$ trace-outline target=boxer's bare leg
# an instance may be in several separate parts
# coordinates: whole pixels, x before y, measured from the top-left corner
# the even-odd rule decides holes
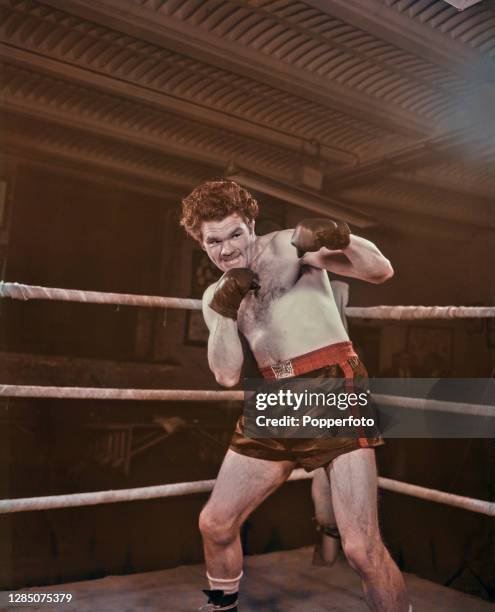
[[[361,577],[365,596],[370,609],[376,612],[407,612],[409,605],[403,577],[382,542],[379,530],[377,515],[377,479],[374,449],[360,449],[340,456],[332,462],[329,468],[333,505],[344,551],[350,564]]]
[[[320,529],[320,543],[316,545],[313,561],[314,565],[324,565],[331,566],[335,561],[339,552],[340,541],[337,534],[336,521],[333,509],[330,483],[328,473],[325,468],[320,468],[314,471],[313,475],[311,491],[315,510],[315,517]]]
[[[217,578],[235,578],[242,572],[242,552],[239,534],[241,525],[256,507],[288,478],[294,467],[294,463],[289,461],[270,461],[253,458],[228,450],[218,475],[211,497],[201,513],[199,524],[203,539],[207,571],[210,576]]]

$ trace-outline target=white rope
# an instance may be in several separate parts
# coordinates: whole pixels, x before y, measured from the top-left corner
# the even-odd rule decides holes
[[[201,300],[181,298],[172,298],[160,296],[151,296],[78,290],[70,289],[52,288],[0,281],[0,298],[11,298],[26,301],[32,299],[50,300],[104,304],[122,305],[179,309],[194,310],[201,310]]]
[[[480,404],[471,404],[423,398],[417,398],[391,395],[377,394],[372,393],[372,398],[380,406],[393,406],[399,408],[411,409],[436,412],[442,412],[474,416],[495,417],[495,406]]]
[[[160,296],[149,296],[68,289],[33,286],[24,284],[0,281],[0,298],[8,298],[26,301],[32,299],[52,300],[76,302],[152,307],[193,310],[201,310],[201,300],[184,298],[172,298]],[[375,307],[349,307],[345,309],[346,316],[356,318],[406,320],[435,319],[470,318],[484,318],[495,317],[495,307],[436,306],[379,306]]]
[[[213,488],[216,480],[204,480],[155,486],[84,493],[27,498],[9,499],[0,500],[0,514],[83,506],[171,497],[210,492]],[[386,478],[378,477],[378,485],[383,489],[476,512],[490,516],[495,516],[495,503],[457,495],[406,483]],[[311,479],[312,475],[301,469],[292,471],[289,481]]]
[[[118,400],[163,401],[244,401],[244,391],[200,390],[180,390],[146,389],[97,388],[44,386],[26,385],[6,385],[0,385],[0,397],[46,398],[75,399]]]
[[[55,509],[71,507],[75,507],[160,498],[172,497],[209,492],[213,489],[216,480],[202,480],[204,481],[186,482],[136,488],[50,496],[46,497],[37,497],[0,500],[0,514],[29,511]],[[293,471],[288,480],[292,481],[304,479],[312,477],[302,469]]]
[[[347,307],[345,311],[348,317],[391,320],[409,320],[432,319],[476,318],[486,318],[495,317],[495,307],[477,307],[455,306],[377,306],[375,307]]]
[[[462,496],[424,487],[382,477],[378,477],[378,485],[383,489],[423,499],[456,507],[490,516],[495,516],[495,502],[491,502]]]

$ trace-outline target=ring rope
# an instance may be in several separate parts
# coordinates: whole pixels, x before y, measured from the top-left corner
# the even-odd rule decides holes
[[[495,516],[495,502],[486,501],[445,492],[436,489],[432,489],[379,476],[378,481],[380,488],[390,491],[407,495],[426,500],[444,504],[463,509],[491,516]]]
[[[0,397],[46,398],[73,399],[119,400],[162,401],[244,401],[244,391],[201,390],[130,389],[116,388],[39,386],[33,385],[6,385],[0,385]]]
[[[201,310],[201,300],[184,298],[174,298],[159,296],[151,296],[115,293],[110,293],[70,289],[53,288],[0,281],[0,298],[9,298],[26,301],[31,299],[52,300],[101,304],[123,305],[194,310]]]
[[[373,394],[371,398],[381,405],[407,409],[468,415],[472,416],[495,417],[495,406],[482,404],[472,404],[439,400],[427,398],[420,398],[380,394]]]
[[[346,307],[345,312],[347,317],[354,318],[362,318],[386,320],[411,320],[434,319],[478,318],[488,318],[495,317],[495,307],[478,307],[456,306],[377,306],[375,307]]]
[[[68,399],[121,400],[162,401],[245,401],[245,391],[200,390],[129,389],[109,388],[96,388],[23,385],[6,385],[0,385],[0,397]],[[373,398],[380,404],[410,409],[427,410],[477,416],[495,417],[495,407],[488,405],[462,403],[429,399],[379,394],[373,394]]]
[[[216,480],[205,480],[203,481],[187,482],[136,488],[50,496],[44,497],[21,498],[0,500],[0,514],[40,510],[58,509],[70,507],[77,507],[102,504],[171,497],[209,492],[213,489]],[[495,503],[427,488],[382,477],[378,477],[378,486],[386,490],[456,507],[490,516],[495,516]],[[292,481],[310,479],[313,475],[306,473],[303,469],[293,470],[288,480]]]
[[[39,510],[55,509],[112,503],[171,497],[209,492],[213,489],[216,480],[204,480],[202,481],[186,482],[143,487],[82,493],[27,498],[7,499],[0,500],[0,514]],[[306,479],[310,477],[302,468],[293,471],[288,480],[292,481]]]
[[[74,302],[153,307],[193,310],[201,310],[201,300],[185,298],[176,298],[90,291],[71,289],[52,288],[0,281],[0,298],[8,298],[26,301],[32,299],[54,300]],[[435,319],[474,318],[486,318],[495,317],[495,307],[436,306],[379,306],[375,307],[346,307],[345,312],[348,317],[355,318],[406,320]]]

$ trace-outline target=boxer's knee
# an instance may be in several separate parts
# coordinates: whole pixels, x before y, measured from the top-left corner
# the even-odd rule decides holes
[[[226,516],[224,512],[220,513],[210,506],[206,505],[200,514],[199,521],[199,528],[203,538],[220,545],[227,545],[233,541],[237,537],[239,530],[239,526],[236,520],[232,517]]]
[[[345,538],[342,543],[342,547],[349,563],[353,569],[361,575],[365,575],[373,573],[380,567],[384,560],[385,556],[385,549],[380,537],[371,537],[366,534],[361,533],[357,533]]]

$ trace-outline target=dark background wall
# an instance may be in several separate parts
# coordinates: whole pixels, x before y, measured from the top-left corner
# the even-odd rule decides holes
[[[23,283],[57,287],[136,293],[157,293],[159,289],[160,254],[165,212],[160,202],[144,196],[122,191],[108,190],[84,180],[21,166],[17,175],[8,257],[8,277]],[[105,358],[133,359],[135,353],[137,309],[49,302],[12,304],[5,302],[2,341],[11,351],[44,353]]]
[[[53,169],[48,170],[20,161],[9,179],[9,239],[4,280],[59,287],[186,297],[193,295],[198,248],[177,226],[179,201],[145,195],[131,189],[116,189]],[[5,498],[146,485],[215,477],[240,407],[231,404],[210,406],[42,400],[4,400],[0,407]],[[50,302],[2,301],[0,315],[2,380],[9,383],[171,388],[218,388],[207,367],[205,345],[191,337],[187,312]],[[0,583],[8,588],[154,569],[201,561],[201,547],[195,519],[207,496],[193,496],[184,498],[5,516],[0,519],[3,547]],[[377,230],[362,233],[376,243],[393,262],[397,275],[381,286],[351,280],[351,305],[399,304],[460,305],[493,303],[492,245],[485,233],[452,239]],[[494,543],[493,526],[487,517],[392,494],[381,493],[381,516],[385,539],[402,568],[485,597],[493,596],[495,586],[490,575]],[[384,476],[484,499],[493,499],[494,448],[491,440],[391,441],[377,453],[381,472]],[[493,370],[493,351],[484,321],[454,321],[403,323],[351,321],[351,337],[359,346],[373,376],[390,367],[396,353],[407,348],[412,328],[450,329],[452,357],[445,375],[456,377],[488,377]],[[315,540],[308,483],[289,484],[264,504],[248,522],[243,534],[246,551],[251,553],[304,545]],[[103,461],[95,449],[113,423],[123,429],[137,423],[156,427],[156,419],[187,415],[184,429],[138,453],[127,468],[117,461]],[[264,211],[259,223],[265,230],[291,226],[309,213],[260,196]]]

